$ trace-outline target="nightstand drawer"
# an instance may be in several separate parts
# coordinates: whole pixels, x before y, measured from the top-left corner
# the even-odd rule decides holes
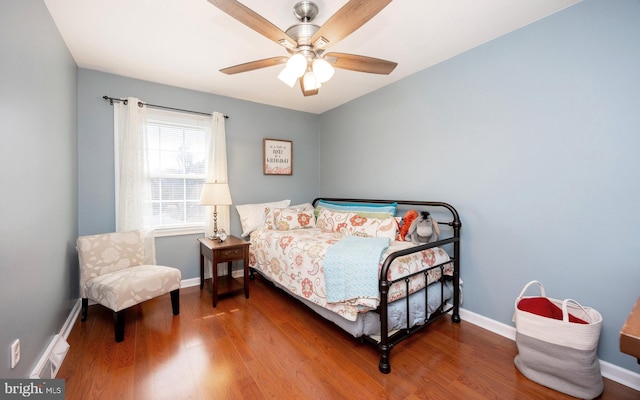
[[[230,249],[217,250],[217,261],[222,262],[234,261],[243,259],[243,248],[233,248]]]

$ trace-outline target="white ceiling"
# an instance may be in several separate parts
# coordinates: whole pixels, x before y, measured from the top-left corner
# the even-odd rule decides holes
[[[291,89],[276,78],[283,66],[276,66],[234,75],[224,75],[219,69],[250,61],[288,54],[285,49],[243,25],[204,0],[44,0],[65,42],[79,67],[296,110],[319,114],[542,18],[576,3],[581,0],[395,0],[353,34],[331,47],[329,51],[350,53],[389,60],[399,64],[389,76],[337,70],[333,78],[322,86],[317,96],[303,97],[298,85]],[[297,22],[293,14],[293,5],[299,0],[242,0],[243,4],[260,14],[284,31]],[[320,10],[314,23],[321,25],[347,1],[343,0],[315,0]],[[135,96],[135,93],[113,93],[114,96]]]

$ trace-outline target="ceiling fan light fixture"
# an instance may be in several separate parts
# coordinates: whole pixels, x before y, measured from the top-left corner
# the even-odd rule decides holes
[[[288,60],[285,67],[278,76],[278,80],[279,79],[290,87],[294,86],[298,78],[302,77],[307,69],[307,60],[305,56],[301,53],[297,53],[292,56]]]
[[[287,85],[292,88],[295,84],[298,78],[291,70],[290,68],[286,67],[280,72],[280,73],[277,78]]]
[[[315,90],[319,89],[321,87],[321,83],[314,73],[310,68],[304,75],[303,78],[303,86],[306,91]]]
[[[315,76],[320,83],[324,83],[331,79],[334,74],[335,70],[331,64],[325,60],[321,58],[315,58],[312,63],[312,69]]]
[[[296,75],[296,78],[300,77],[304,74],[307,69],[307,59],[302,53],[297,53],[290,57],[286,64],[286,68],[290,70],[292,74]]]

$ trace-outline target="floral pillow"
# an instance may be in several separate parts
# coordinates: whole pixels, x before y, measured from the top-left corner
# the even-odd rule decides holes
[[[249,236],[251,232],[262,227],[265,222],[265,210],[268,208],[284,208],[289,206],[291,200],[280,200],[282,201],[274,202],[254,204],[237,205],[236,208],[239,214],[242,228],[242,237]]]
[[[327,231],[342,232],[347,235],[373,237],[386,237],[394,240],[397,233],[397,225],[394,216],[377,213],[355,212],[347,212],[325,209],[320,209],[316,225],[317,227]]]
[[[316,225],[316,221],[313,209],[294,207],[289,208],[267,208],[266,213],[265,224],[264,228],[270,230],[288,230],[315,227]]]

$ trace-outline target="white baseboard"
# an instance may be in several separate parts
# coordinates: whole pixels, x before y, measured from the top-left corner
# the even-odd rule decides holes
[[[515,341],[516,333],[515,327],[499,322],[461,308],[460,313],[461,319],[509,339]],[[640,391],[640,374],[634,372],[620,367],[614,364],[599,359],[602,376],[606,378],[636,390]]]
[[[40,378],[53,379],[56,375],[65,358],[70,345],[66,341],[73,327],[81,308],[81,300],[77,299],[69,315],[65,321],[59,333],[52,338],[47,346],[30,374],[30,378],[35,379]]]
[[[181,281],[181,288],[191,287],[200,285],[200,278],[198,277],[199,278],[194,278],[186,279]]]
[[[62,327],[59,333],[65,340],[67,339],[81,310],[81,299],[77,299],[68,317]]]

